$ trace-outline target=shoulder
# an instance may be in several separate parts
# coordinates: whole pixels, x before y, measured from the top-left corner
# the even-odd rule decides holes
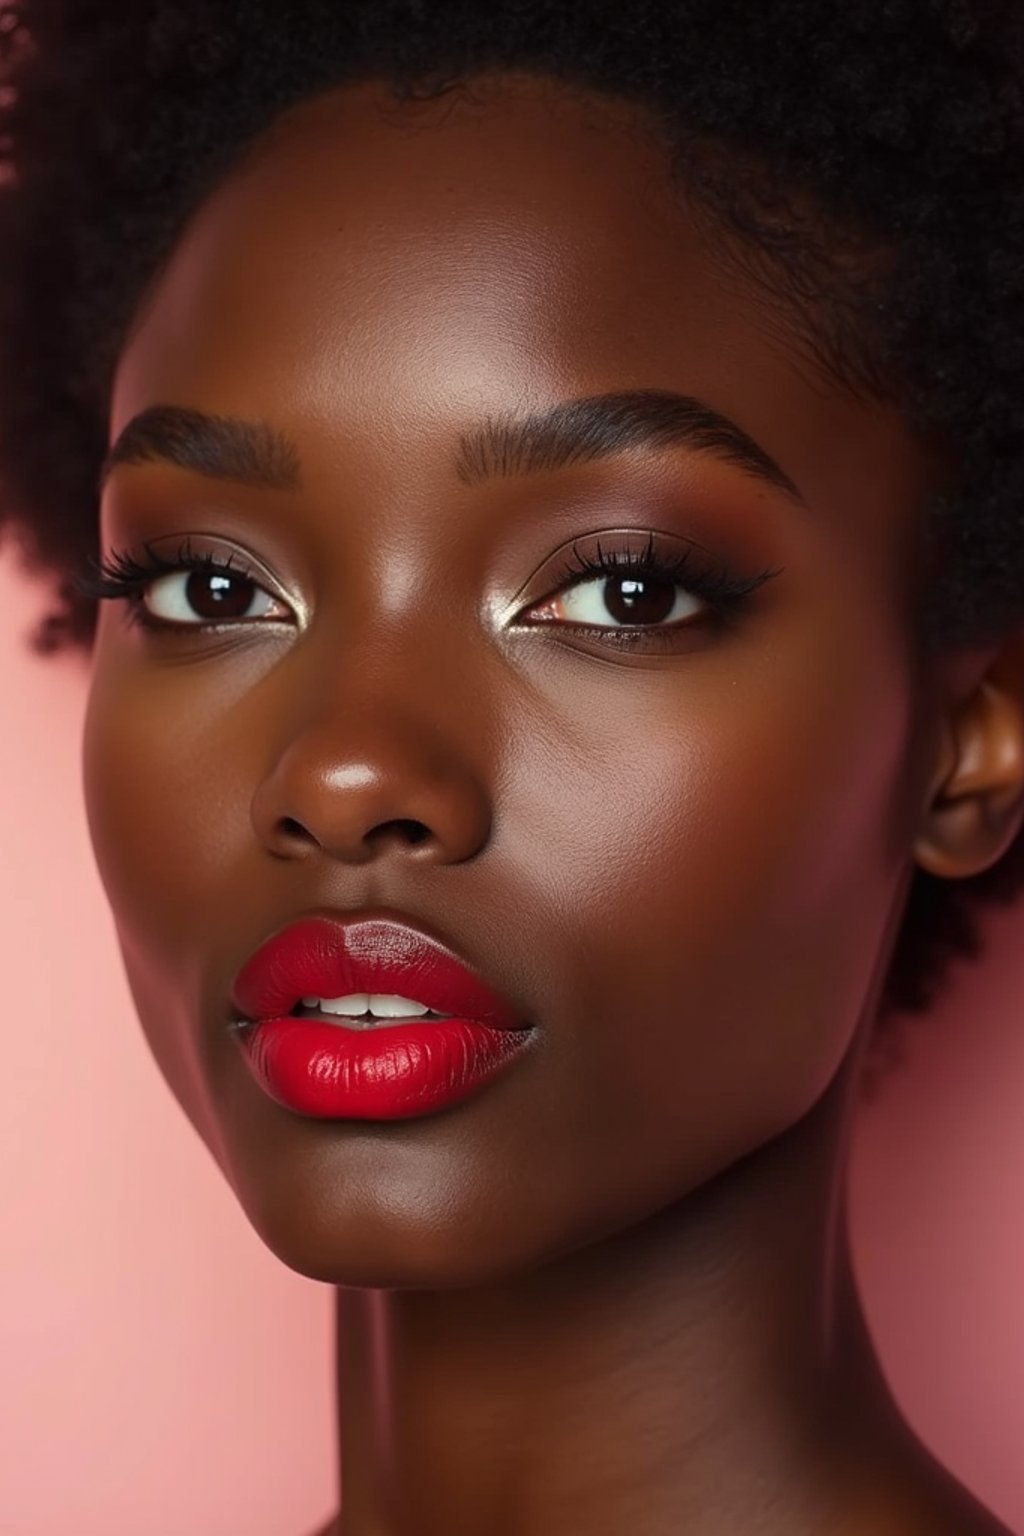
[[[328,1522],[310,1535],[312,1536],[339,1536],[340,1524],[340,1513],[332,1515]]]

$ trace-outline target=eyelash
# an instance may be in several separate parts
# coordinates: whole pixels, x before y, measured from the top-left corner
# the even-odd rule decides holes
[[[85,568],[72,577],[72,584],[80,594],[100,600],[127,598],[129,605],[129,620],[146,630],[187,630],[197,632],[223,627],[212,622],[185,625],[152,617],[142,602],[145,589],[160,577],[188,570],[232,575],[261,586],[255,575],[243,565],[233,565],[231,555],[226,562],[209,552],[192,552],[189,540],[184,540],[173,559],[168,558],[153,550],[147,542],[143,544],[147,557],[142,561],[128,551],[114,550],[109,557],[98,560],[90,557]]]
[[[558,575],[558,585],[551,594],[595,576],[613,577],[628,574],[633,580],[651,578],[686,587],[687,592],[707,604],[714,619],[731,624],[756,588],[780,571],[767,569],[750,578],[736,577],[724,566],[686,571],[691,558],[690,548],[671,556],[656,552],[654,536],[649,534],[645,549],[603,549],[598,541],[596,557],[580,554],[575,542]],[[100,600],[126,598],[129,602],[129,621],[152,631],[183,630],[202,632],[253,621],[241,620],[187,624],[153,618],[142,602],[146,588],[159,577],[187,570],[235,575],[265,590],[252,572],[207,552],[193,553],[186,539],[173,558],[166,558],[145,544],[146,560],[140,560],[128,551],[117,551],[98,561],[90,557],[87,568],[98,575],[76,574],[71,581],[80,594]],[[670,625],[628,626],[599,626],[559,621],[559,627],[610,637],[626,637],[633,646],[640,635],[645,643],[668,645],[681,629],[691,628],[696,621],[692,619]]]
[[[733,624],[755,589],[778,573],[781,569],[766,569],[749,578],[736,577],[724,564],[688,570],[692,554],[690,547],[677,555],[667,555],[656,550],[653,534],[649,534],[644,549],[603,549],[600,540],[596,544],[596,557],[581,554],[574,541],[572,557],[565,560],[558,574],[556,591],[566,584],[576,585],[587,578],[629,575],[634,581],[650,578],[685,587],[688,593],[701,599],[711,609],[711,618],[725,625]],[[690,619],[669,625],[607,627],[565,623],[560,626],[612,639],[611,644],[634,643],[638,635],[656,645],[671,645],[680,631],[692,628],[698,620]]]

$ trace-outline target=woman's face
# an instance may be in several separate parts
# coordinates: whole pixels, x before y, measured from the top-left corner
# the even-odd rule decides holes
[[[84,742],[84,785],[91,836],[141,1022],[160,1068],[270,1248],[297,1271],[346,1284],[447,1284],[509,1273],[628,1226],[679,1198],[805,1115],[848,1052],[891,914],[902,898],[922,801],[923,763],[908,620],[916,532],[935,469],[894,412],[844,396],[820,370],[782,304],[735,275],[690,217],[640,110],[516,75],[478,80],[472,98],[397,105],[378,82],[345,88],[291,110],[198,209],[144,303],[122,353],[111,400],[110,443],[140,411],[164,405],[267,425],[293,442],[299,469],[291,488],[235,481],[193,450],[191,467],[150,446],[113,467],[102,498],[102,550],[206,551],[260,572],[225,629],[206,632],[188,573],[156,579],[145,604],[167,629],[129,624],[127,602],[102,604]],[[297,917],[384,908],[445,940],[536,1026],[531,1050],[456,1108],[398,1121],[308,1118],[280,1106],[252,1078],[231,1021],[231,981],[257,945]],[[485,428],[579,398],[661,391],[657,431],[604,405],[619,446],[533,467],[474,442]],[[650,535],[661,557],[691,556],[679,586],[654,584],[631,610],[622,577],[565,574],[565,557],[643,549]],[[723,569],[738,582],[769,574],[725,617],[687,587],[688,573]],[[697,434],[691,400],[728,421]]]

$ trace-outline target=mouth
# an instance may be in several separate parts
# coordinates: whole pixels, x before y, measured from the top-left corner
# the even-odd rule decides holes
[[[347,1029],[360,1030],[397,1027],[410,1024],[426,1024],[442,1020],[450,1016],[428,1008],[424,1012],[379,1014],[368,1008],[360,1013],[324,1009],[317,1000],[311,1004],[303,1000],[291,1008],[288,1016],[320,1020],[324,1023]]]
[[[438,939],[389,914],[378,912],[354,918],[312,917],[273,934],[241,968],[230,996],[235,1012],[230,1027],[238,1033],[244,1059],[258,1085],[287,1110],[318,1119],[398,1120],[453,1108],[530,1056],[538,1032],[514,1005]]]
[[[287,1017],[314,1020],[346,1030],[374,1030],[462,1019],[505,1031],[523,1031],[532,1027],[511,1001],[500,994],[446,945],[407,921],[380,910],[353,916],[317,916],[301,920],[272,935],[248,960],[237,975],[231,992],[232,1028],[246,1030],[262,1022]]]

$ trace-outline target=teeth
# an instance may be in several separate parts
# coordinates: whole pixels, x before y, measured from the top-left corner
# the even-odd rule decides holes
[[[407,1018],[423,1016],[430,1011],[428,1007],[415,1000],[392,994],[351,994],[332,999],[321,999],[314,997],[302,997],[302,1005],[327,1013],[357,1018],[369,1013],[378,1018]]]

